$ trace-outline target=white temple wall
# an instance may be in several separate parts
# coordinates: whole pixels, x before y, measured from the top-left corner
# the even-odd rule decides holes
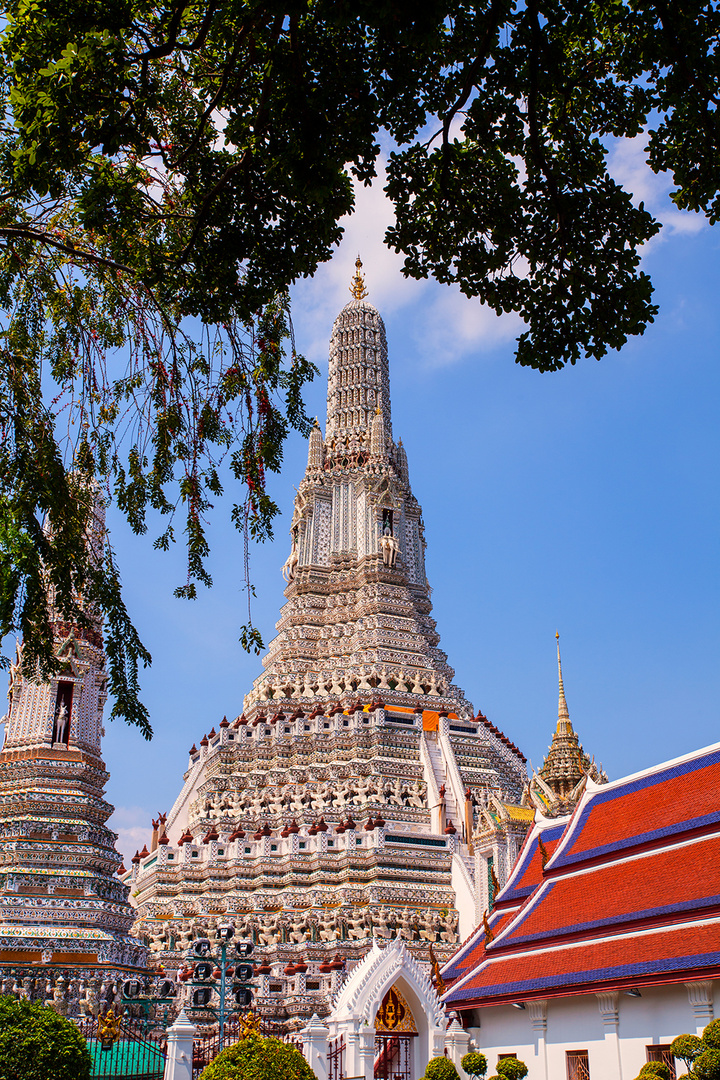
[[[701,1017],[702,1023],[696,1023],[696,1013],[708,1013],[708,1006],[698,1005],[698,992],[689,992],[685,984],[640,989],[641,997],[633,997],[622,991],[614,995],[617,1011],[617,1024],[608,1010],[608,995],[591,994],[548,999],[546,1009],[546,1023],[543,1031],[541,1011],[528,1002],[522,1011],[509,1004],[485,1008],[479,1011],[480,1025],[468,1028],[476,1047],[488,1058],[488,1076],[494,1073],[500,1055],[513,1053],[529,1067],[528,1080],[567,1080],[567,1051],[585,1050],[588,1054],[590,1080],[634,1080],[647,1060],[647,1046],[669,1045],[676,1036],[685,1033],[699,1033],[708,1021],[707,1014]],[[677,1077],[688,1075],[684,1065],[676,1059]],[[694,1008],[690,1002],[691,995],[696,1003]],[[716,994],[720,983],[716,982],[714,988]]]
[[[455,903],[459,918],[458,931],[460,941],[464,941],[477,924],[476,913],[476,897],[474,885],[464,864],[461,855],[453,854],[451,880],[455,895]]]

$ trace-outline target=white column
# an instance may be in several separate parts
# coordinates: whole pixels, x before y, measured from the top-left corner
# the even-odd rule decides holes
[[[547,1049],[546,1037],[547,1033],[547,999],[539,999],[528,1003],[528,1009],[532,1028],[537,1037],[536,1054],[538,1066],[538,1077],[542,1080],[548,1080]]]
[[[460,1074],[463,1075],[460,1063],[464,1055],[468,1053],[470,1040],[469,1032],[465,1031],[459,1024],[457,1020],[453,1020],[445,1035],[445,1048],[447,1049],[449,1058],[456,1066]]]
[[[446,1030],[442,1027],[430,1025],[428,1029],[427,1058],[424,1062],[419,1063],[422,1067],[423,1073],[428,1062],[434,1058],[443,1056],[445,1047]]]
[[[374,1028],[368,1027],[362,1027],[359,1033],[359,1059],[361,1066],[356,1075],[362,1076],[367,1080],[373,1080],[374,1072],[375,1036],[375,1032]],[[345,1075],[352,1075],[348,1073]]]
[[[328,1028],[315,1012],[307,1025],[300,1032],[303,1044],[303,1054],[318,1080],[326,1080],[328,1068],[327,1058],[328,1052]]]
[[[619,996],[618,992],[596,993],[604,1030],[606,1053],[606,1071],[604,1077],[609,1080],[614,1076],[618,1080],[623,1080],[618,1028],[619,1024],[618,1002]]]
[[[688,993],[689,1002],[692,1008],[696,1026],[696,1034],[700,1036],[705,1026],[714,1018],[713,995],[713,985],[710,980],[684,983]]]
[[[344,1037],[345,1043],[345,1058],[344,1071],[345,1075],[355,1077],[365,1074],[360,1071],[365,1067],[361,1059],[359,1039],[359,1020],[347,1019],[337,1023],[336,1032],[337,1037]]]
[[[164,1075],[164,1080],[192,1080],[193,1064],[193,1043],[195,1031],[195,1027],[188,1019],[183,1009],[173,1025],[167,1029],[168,1043]]]

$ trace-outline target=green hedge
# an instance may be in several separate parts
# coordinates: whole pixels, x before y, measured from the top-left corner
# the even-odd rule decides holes
[[[465,1054],[461,1060],[461,1066],[464,1071],[470,1075],[476,1077],[484,1077],[487,1070],[487,1059],[484,1054],[475,1051]]]
[[[201,1080],[316,1080],[315,1075],[303,1056],[294,1046],[271,1037],[265,1038],[258,1035],[251,1035],[236,1044],[223,1050],[213,1062],[206,1067],[201,1075]]]
[[[89,1080],[91,1073],[91,1059],[84,1038],[74,1024],[60,1016],[48,1006],[6,996],[0,998],[0,1080]]]
[[[459,1075],[455,1066],[452,1061],[443,1056],[432,1059],[428,1064],[424,1076],[424,1080],[459,1080]]]
[[[504,1080],[521,1080],[528,1075],[528,1067],[524,1062],[515,1058],[505,1058],[498,1061],[496,1068],[499,1076]]]
[[[636,1080],[650,1080],[654,1077],[660,1080],[672,1080],[672,1075],[668,1066],[660,1061],[651,1061],[643,1065]]]

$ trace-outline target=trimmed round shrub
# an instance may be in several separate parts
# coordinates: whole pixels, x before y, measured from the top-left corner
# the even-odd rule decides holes
[[[504,1080],[522,1080],[527,1076],[528,1068],[526,1064],[520,1060],[513,1058],[505,1058],[497,1062],[497,1074]]]
[[[664,1063],[660,1061],[651,1061],[643,1065],[636,1080],[650,1080],[651,1077],[657,1077],[661,1080],[672,1080],[672,1075],[668,1066]]]
[[[201,1075],[201,1080],[316,1080],[315,1075],[303,1056],[294,1046],[271,1037],[265,1038],[258,1035],[252,1035],[225,1049],[206,1067]]]
[[[702,1051],[695,1060],[693,1066],[693,1075],[700,1080],[720,1080],[720,1050],[711,1048]]]
[[[459,1080],[459,1075],[455,1066],[452,1061],[443,1056],[432,1059],[428,1064],[424,1076],[426,1080]]]
[[[704,1029],[702,1035],[702,1043],[711,1049],[720,1050],[720,1019],[715,1019],[708,1024]]]
[[[481,1077],[485,1075],[487,1068],[487,1059],[485,1055],[475,1051],[465,1054],[461,1060],[461,1066],[464,1071],[470,1075],[476,1077]]]
[[[689,1034],[682,1034],[673,1041],[670,1047],[670,1051],[672,1055],[683,1060],[688,1068],[703,1048],[703,1044],[700,1038],[695,1035]]]
[[[0,1000],[0,1077],[4,1080],[89,1080],[91,1069],[91,1058],[84,1038],[73,1023],[57,1014],[51,1007],[4,995]]]

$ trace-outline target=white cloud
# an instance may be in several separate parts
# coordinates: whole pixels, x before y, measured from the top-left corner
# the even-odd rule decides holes
[[[522,332],[524,325],[518,315],[496,315],[494,311],[479,302],[463,296],[457,287],[437,287],[433,289],[432,301],[424,309],[417,323],[414,335],[420,354],[429,366],[442,366],[456,362],[469,354],[484,353],[503,343],[512,341]]]
[[[117,850],[122,856],[126,868],[130,868],[130,861],[136,850],[142,850],[143,846],[150,846],[151,838],[151,823],[152,813],[145,808],[136,806],[130,807],[117,807],[108,821],[108,827],[118,833]]]
[[[613,178],[633,195],[633,202],[637,205],[643,201],[647,210],[663,224],[665,234],[694,234],[705,228],[708,224],[703,215],[678,210],[668,197],[674,183],[669,173],[656,174],[648,167],[645,150],[648,137],[645,132],[631,139],[619,139],[612,147],[608,160],[608,170]]]
[[[388,249],[383,240],[386,229],[394,220],[394,207],[383,191],[385,180],[385,160],[380,160],[377,179],[367,188],[355,182],[356,210],[342,221],[345,234],[332,261],[320,267],[311,282],[301,282],[294,290],[293,318],[306,355],[316,363],[326,361],[330,328],[339,311],[349,299],[349,287],[357,254],[361,257],[370,300],[387,316],[400,312],[414,324],[419,357],[430,364],[447,364],[515,337],[518,320],[510,317],[499,318],[478,301],[465,298],[457,289],[426,280],[405,279],[402,274],[403,256]]]
[[[516,315],[498,316],[478,301],[464,297],[457,288],[440,285],[431,280],[419,281],[402,277],[403,257],[389,250],[384,243],[384,233],[394,219],[393,205],[384,193],[386,157],[378,160],[378,177],[367,187],[355,182],[355,211],[343,220],[344,236],[333,259],[319,268],[312,281],[300,282],[293,291],[293,314],[302,351],[317,364],[327,361],[329,334],[333,320],[349,298],[349,287],[358,253],[362,260],[370,298],[385,316],[401,313],[411,324],[419,360],[430,366],[452,364],[512,341],[525,326]],[[661,236],[696,233],[707,226],[704,217],[677,210],[667,197],[673,182],[668,174],[655,175],[645,162],[646,134],[635,138],[618,140],[610,150],[609,173],[631,193],[636,204],[644,202],[648,210],[665,225]],[[647,254],[660,238],[656,238],[644,248]]]

